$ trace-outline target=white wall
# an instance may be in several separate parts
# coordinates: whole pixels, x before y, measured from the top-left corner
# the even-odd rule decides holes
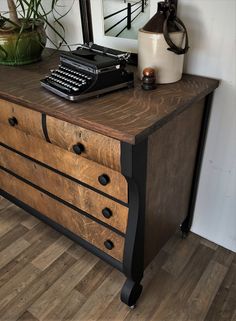
[[[236,251],[236,0],[180,0],[179,13],[180,17],[185,21],[189,31],[191,42],[190,44],[191,48],[189,53],[185,62],[185,71],[191,73],[217,78],[221,80],[220,86],[215,93],[211,118],[203,164],[192,230],[194,232],[227,248]]]
[[[81,20],[79,2],[78,0],[60,0],[56,8],[57,12],[61,15],[66,15],[60,20],[65,30],[65,38],[67,42],[71,49],[71,50],[76,49],[77,45],[83,42]],[[57,46],[61,41],[60,37],[55,35],[51,29],[47,27],[47,33]],[[54,19],[51,15],[50,17],[50,21],[58,31],[62,35],[62,31],[57,23],[53,23]],[[50,8],[50,1],[44,0],[44,6],[48,6]],[[48,41],[47,46],[54,48],[53,44]],[[63,50],[67,50],[67,48],[64,44],[61,49]],[[55,14],[56,18],[60,16]]]
[[[82,43],[84,41],[83,40],[80,11],[79,2],[78,0],[62,0],[59,2],[63,5],[62,6],[59,13],[64,14],[69,10],[70,10],[67,15],[60,20],[63,25],[65,29],[65,37],[68,44],[72,50],[76,49],[77,45]],[[66,48],[61,48],[64,49]]]

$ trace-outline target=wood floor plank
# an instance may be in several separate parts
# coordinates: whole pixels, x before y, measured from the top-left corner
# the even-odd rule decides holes
[[[110,303],[99,318],[98,321],[109,320],[123,320],[131,318],[134,314],[136,317],[136,311],[137,311],[141,319],[145,315],[145,311],[143,309],[147,301],[151,301],[154,296],[149,297],[149,289],[148,291],[150,285],[153,281],[153,279],[161,268],[168,258],[168,254],[163,250],[161,250],[151,263],[148,266],[145,271],[143,281],[142,279],[142,284],[144,288],[142,295],[138,302],[138,307],[141,307],[136,310],[133,310],[129,308],[120,301],[120,293],[117,294]]]
[[[179,320],[183,321],[185,316],[184,312],[184,308],[187,300],[195,288],[199,280],[207,267],[209,262],[214,254],[213,250],[200,244],[192,257],[179,276],[174,278],[172,284],[171,290],[169,292],[164,298],[161,303],[153,312],[153,314],[150,320],[154,321],[174,321]]]
[[[133,313],[130,312],[128,316],[126,317],[125,321],[138,321],[149,320],[152,316],[154,310],[158,308],[166,296],[171,290],[173,286],[173,277],[169,273],[162,269],[156,274],[151,283],[144,293],[139,302],[139,309],[132,311]],[[151,295],[155,292],[155,296]]]
[[[17,321],[40,321],[37,319],[33,316],[27,311],[23,314],[23,315],[18,318]]]
[[[45,236],[45,234],[54,236],[58,238],[62,235],[61,234],[49,226],[42,222],[41,222],[38,224],[30,230],[24,235],[24,239],[30,243],[32,244],[39,239],[44,240]]]
[[[113,320],[118,321],[124,321],[129,314],[130,312],[134,312],[134,310],[129,307],[122,302],[121,303],[120,296],[120,292],[118,292],[113,298],[111,302],[109,304],[104,310],[102,314],[95,320],[98,321],[109,321]]]
[[[62,236],[52,244],[36,257],[32,262],[33,265],[39,269],[43,271],[47,268],[71,246],[73,242],[68,238],[66,236]]]
[[[35,267],[31,264],[28,264],[28,265],[13,277],[6,283],[1,287],[0,294],[0,311],[5,306],[12,300],[21,292],[34,280],[39,276],[40,272],[40,270]]]
[[[236,321],[236,254],[202,238],[191,233],[187,240],[181,240],[179,232],[175,234],[146,269],[142,282],[144,289],[134,311],[129,308],[120,301],[120,291],[126,278],[122,274],[78,245],[68,239],[68,247],[62,240],[66,238],[47,225],[30,216],[20,209],[4,201],[4,207],[0,196],[0,230],[3,234],[0,238],[0,255],[4,253],[5,258],[1,257],[5,262],[0,269],[0,320],[7,321],[99,321],[217,321]],[[21,239],[27,248],[17,253],[19,245],[14,248]],[[7,249],[10,249],[10,261],[6,257]],[[85,257],[95,257],[92,262]],[[32,264],[32,260],[38,265],[41,269]],[[37,312],[32,313],[31,307]]]
[[[30,243],[25,240],[26,239],[20,238],[15,241],[15,242],[11,244],[6,248],[0,252],[0,269],[3,267],[17,256],[27,248],[30,246]]]
[[[48,314],[46,319],[47,321],[52,320],[60,321],[65,320],[70,320],[77,310],[85,303],[86,299],[87,298],[77,291],[78,290],[73,289],[69,295],[58,305]]]
[[[58,235],[58,233],[54,233],[54,231],[48,230],[47,229],[47,233],[44,234],[44,237],[42,241],[39,239],[37,240],[11,261],[1,269],[0,270],[0,287],[5,283],[7,282],[16,274],[28,264],[38,255],[43,251],[53,242],[57,239]]]
[[[175,252],[171,255],[167,261],[163,266],[164,269],[171,274],[175,276],[178,276],[191,258],[192,256],[196,250],[199,244],[199,239],[197,238],[191,234],[186,243],[184,239],[182,242],[178,243],[177,247],[175,247]]]
[[[88,297],[86,302],[72,318],[71,320],[75,321],[82,320],[88,320],[90,321],[97,320],[112,300],[115,295],[119,292],[125,279],[123,275],[118,271],[114,269],[112,272],[105,280],[93,293],[90,297]]]
[[[21,293],[12,301],[1,311],[1,316],[2,320],[7,321],[16,321],[35,301],[55,283],[57,279],[75,263],[75,258],[74,260],[69,254],[65,253],[59,257],[49,268],[42,272],[40,277],[32,284],[28,287]]]
[[[40,220],[33,216],[29,214],[27,218],[21,222],[22,225],[26,227],[26,228],[30,230],[34,227],[40,223]]]
[[[175,234],[171,237],[163,247],[162,250],[164,250],[166,253],[171,254],[173,253],[180,243],[182,243],[181,233],[180,233],[179,229],[178,229]]]
[[[28,230],[28,229],[20,224],[18,225],[17,225],[12,229],[1,237],[0,240],[0,251],[1,251],[12,243],[16,241],[16,240],[24,235]]]
[[[95,265],[98,260],[98,258],[91,254],[87,253],[78,261],[72,266],[40,297],[38,299],[28,310],[30,313],[40,320],[44,320],[47,316],[58,304],[65,299],[67,295],[71,292],[78,283],[89,271]]]
[[[235,263],[233,262],[230,267],[224,280],[210,308],[204,321],[217,321],[215,320],[226,321],[230,320],[233,318],[234,310],[236,311],[236,261]]]
[[[1,196],[0,197],[0,216],[3,209],[4,210],[5,210],[10,207],[11,207],[15,206],[10,202]]]
[[[230,321],[236,321],[236,309],[235,309],[234,313]]]
[[[7,233],[12,229],[21,223],[22,220],[25,219],[25,218],[27,214],[20,209],[14,206],[15,207],[10,207],[3,211],[0,217],[0,237],[1,237]]]
[[[215,253],[214,260],[219,263],[227,267],[229,267],[234,259],[235,253],[229,250],[222,247],[218,247]]]
[[[66,252],[72,256],[76,259],[78,260],[82,258],[81,257],[87,253],[87,250],[86,250],[78,244],[74,243]]]
[[[36,244],[30,246],[17,257],[15,258],[1,269],[0,270],[0,288],[18,273],[28,264],[30,263],[31,257],[34,257],[36,252],[41,250],[46,246],[40,241],[37,242],[34,243]],[[21,259],[18,258],[21,257]]]
[[[163,249],[164,250],[161,250],[147,267],[144,272],[144,276],[141,282],[145,289],[149,284],[151,282],[152,282],[153,277],[156,275],[157,271],[159,271],[169,258],[169,254]]]
[[[204,238],[202,238],[200,242],[202,243],[200,244],[202,244],[209,247],[214,250],[216,250],[220,247],[218,245]]]
[[[84,296],[90,296],[93,291],[106,279],[111,272],[112,272],[113,268],[106,263],[101,260],[99,260],[94,266],[76,286],[75,289]]]
[[[213,301],[218,290],[227,272],[227,268],[221,264],[213,260],[211,260],[206,269],[202,275],[197,285],[187,302],[186,308],[187,312],[187,320],[196,321],[202,321],[206,316],[210,306]]]

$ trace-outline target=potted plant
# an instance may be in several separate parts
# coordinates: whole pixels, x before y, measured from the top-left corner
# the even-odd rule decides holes
[[[59,0],[53,0],[47,1],[47,10],[42,0],[7,0],[8,10],[7,12],[1,11],[1,4],[0,7],[0,64],[11,65],[21,65],[31,63],[40,60],[42,52],[45,47],[47,38],[45,28],[48,27],[52,29],[60,39],[62,43],[64,40],[64,29],[59,20],[65,15],[60,15],[56,7]],[[54,17],[54,22],[61,28],[60,33],[54,25],[56,24],[50,23],[49,17]]]

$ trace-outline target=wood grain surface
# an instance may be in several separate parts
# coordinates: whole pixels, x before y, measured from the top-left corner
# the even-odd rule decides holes
[[[197,76],[187,75],[183,75],[183,79],[176,83],[164,85],[159,85],[156,90],[150,91],[142,91],[141,84],[136,78],[134,88],[121,90],[96,98],[89,99],[76,103],[69,102],[47,91],[40,86],[40,79],[44,78],[51,68],[57,67],[59,60],[58,53],[53,51],[45,51],[42,61],[35,64],[19,67],[1,66],[0,89],[0,97],[23,105],[77,125],[119,140],[134,143],[142,139],[166,122],[175,115],[181,112],[193,103],[199,100],[214,90],[220,83],[216,80]]]
[[[83,128],[64,121],[57,119],[53,117],[47,116],[47,129],[49,138],[52,143],[73,152],[73,145],[80,143],[84,146],[84,150],[81,154],[81,156],[97,162],[103,165],[111,168],[115,170],[120,171],[121,170],[120,161],[121,154],[120,147],[120,141],[119,141]]]
[[[35,209],[55,222],[61,225],[87,241],[116,259],[122,262],[124,245],[124,238],[81,214],[74,210],[66,206],[34,188],[14,177],[0,169],[0,186],[5,191]],[[111,240],[114,245],[113,249],[109,250],[105,247],[104,242],[107,240]],[[27,247],[29,246],[28,242],[23,240],[24,244],[18,246],[21,248],[22,246]],[[4,256],[2,260],[5,261]],[[0,262],[0,269],[1,267],[1,261]],[[18,250],[15,249],[14,252]]]
[[[0,229],[7,221],[10,216],[12,220],[12,230],[5,229],[5,234],[0,237],[0,257],[9,250],[11,254],[11,260],[5,261],[0,271],[0,319],[11,321],[75,321],[79,320],[108,321],[190,321],[234,321],[236,314],[236,254],[230,251],[191,233],[187,239],[182,240],[178,233],[173,236],[146,269],[142,283],[145,289],[134,310],[130,309],[120,302],[119,293],[126,278],[110,266],[51,228],[38,220],[36,226],[27,228],[21,224],[28,219],[29,215],[22,210],[0,198]]]
[[[146,195],[145,256],[146,265],[148,264],[167,240],[171,237],[176,229],[183,221],[187,214],[194,170],[203,113],[204,107],[204,100],[201,100],[169,122],[149,137],[148,144],[147,187]]]
[[[19,129],[27,133],[40,138],[45,139],[43,134],[42,127],[41,113],[24,107],[5,100],[0,99],[0,125],[1,127],[1,123],[6,125],[10,128],[12,128],[9,123],[8,120],[10,118],[15,117],[17,121],[17,125],[15,125],[15,128]]]
[[[45,164],[46,164],[59,171],[77,179],[93,187],[126,203],[128,202],[128,185],[125,177],[118,172],[75,154],[62,149],[30,135],[28,135],[21,131],[14,128],[10,128],[6,125],[1,125],[0,142],[1,142]],[[105,187],[98,182],[98,177],[103,174],[109,175],[110,182]]]
[[[126,232],[127,221],[128,217],[128,208],[85,187],[48,169],[9,150],[0,145],[0,165],[36,185],[51,193],[102,221],[110,225],[124,233]],[[103,216],[102,210],[107,208],[112,212],[112,216],[108,219]]]

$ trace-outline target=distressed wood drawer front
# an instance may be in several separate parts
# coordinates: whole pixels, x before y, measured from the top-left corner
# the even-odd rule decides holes
[[[102,195],[101,195],[90,189],[80,185],[76,182],[62,176],[20,155],[15,153],[0,145],[0,166],[1,166],[9,170],[39,187],[51,193],[91,215],[115,228],[124,233],[126,232],[127,221],[128,217],[128,208]]]
[[[6,125],[1,125],[0,141],[6,145],[53,168],[76,179],[121,201],[128,203],[128,185],[125,177],[118,172],[74,154],[32,136],[24,133],[14,128],[10,128]],[[109,179],[108,185],[103,185],[99,182],[99,178],[103,175],[106,175]]]
[[[55,222],[61,225],[90,243],[119,261],[122,261],[123,257],[124,242],[124,238],[107,228],[82,215],[76,211],[57,201],[11,175],[0,169],[0,185],[3,190],[48,217]],[[103,243],[107,241],[111,241],[114,247],[109,251]]]
[[[32,135],[38,137],[45,139],[42,128],[42,117],[41,113],[32,110],[16,104],[0,99],[0,123],[7,125],[10,128],[14,127]]]
[[[64,121],[57,119],[53,117],[47,116],[47,129],[49,138],[52,143],[57,145],[74,153],[81,153],[80,156],[90,159],[115,170],[120,171],[120,143],[119,141],[89,130],[80,127]]]

